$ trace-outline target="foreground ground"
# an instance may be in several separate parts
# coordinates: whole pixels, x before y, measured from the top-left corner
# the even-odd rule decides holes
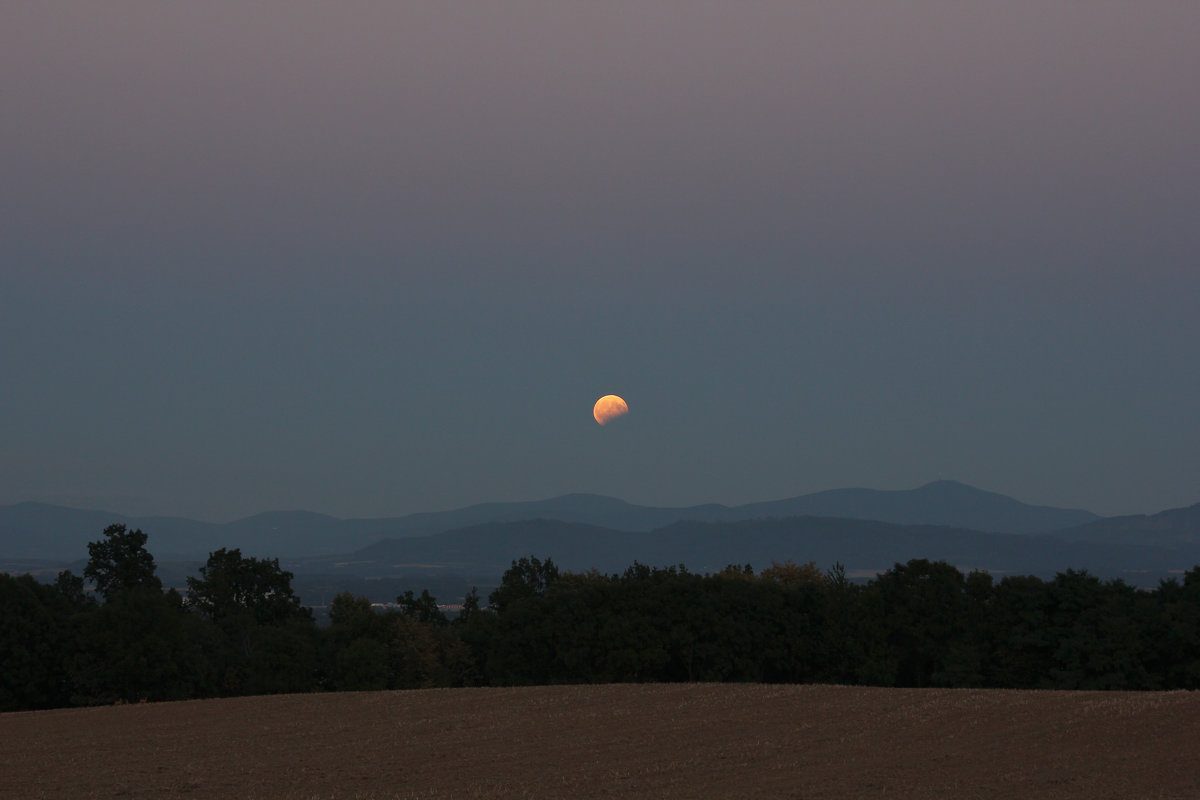
[[[750,797],[807,798],[1200,798],[1200,693],[1129,693],[879,689],[818,686],[703,685],[693,684],[443,690],[279,696],[0,714],[0,798],[298,798],[302,800],[609,797],[691,798]]]

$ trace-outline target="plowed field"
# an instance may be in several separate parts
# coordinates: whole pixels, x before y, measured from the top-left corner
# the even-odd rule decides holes
[[[692,684],[444,690],[278,696],[0,714],[0,798],[298,798],[302,800],[421,798],[1076,798],[1200,798],[1200,693],[1037,692],[964,690],[904,690],[819,686],[705,685]]]

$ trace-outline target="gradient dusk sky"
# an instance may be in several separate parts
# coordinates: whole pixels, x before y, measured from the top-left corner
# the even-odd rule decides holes
[[[1200,3],[1188,2],[502,2],[12,2],[0,5],[0,505],[26,500],[224,521],[263,510],[301,508],[343,516],[379,516],[590,491],[648,505],[736,504],[851,486],[898,489],[951,478],[1030,502],[1086,508],[1104,514],[1151,512],[1200,502]],[[592,419],[592,402],[611,392],[629,401],[629,415],[603,428]]]

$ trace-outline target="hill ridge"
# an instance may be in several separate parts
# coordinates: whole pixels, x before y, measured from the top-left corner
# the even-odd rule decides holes
[[[96,540],[106,525],[117,522],[144,529],[150,535],[148,546],[160,560],[204,559],[214,549],[239,547],[246,555],[292,559],[351,553],[381,540],[423,537],[477,525],[539,518],[586,524],[614,531],[646,533],[681,521],[730,522],[745,519],[773,519],[809,516],[942,526],[992,533],[1041,534],[1085,525],[1103,519],[1085,510],[1037,506],[955,481],[941,479],[912,489],[886,490],[856,488],[827,490],[783,499],[730,506],[715,503],[686,506],[644,506],[600,494],[576,492],[533,501],[482,503],[446,511],[422,512],[396,517],[344,519],[306,510],[268,511],[220,524],[169,516],[139,517],[92,509],[76,509],[31,501],[0,507],[0,557],[74,560],[86,557],[86,543]]]

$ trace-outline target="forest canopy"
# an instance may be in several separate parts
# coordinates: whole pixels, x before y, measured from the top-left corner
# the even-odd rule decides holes
[[[494,685],[663,681],[813,682],[886,686],[1093,689],[1200,689],[1200,566],[1149,591],[1072,569],[1044,579],[961,571],[948,563],[914,558],[862,584],[850,581],[840,564],[822,572],[815,563],[779,562],[757,573],[748,565],[732,565],[717,573],[693,574],[683,566],[653,567],[636,563],[617,574],[563,572],[548,558],[515,559],[485,603],[474,589],[450,612],[427,591],[405,591],[386,609],[346,592],[333,598],[325,627],[301,604],[278,560],[244,557],[238,549],[214,551],[183,592],[161,586],[145,533],[114,524],[91,546],[83,577],[63,571],[52,584],[0,572],[0,711],[268,693]]]

